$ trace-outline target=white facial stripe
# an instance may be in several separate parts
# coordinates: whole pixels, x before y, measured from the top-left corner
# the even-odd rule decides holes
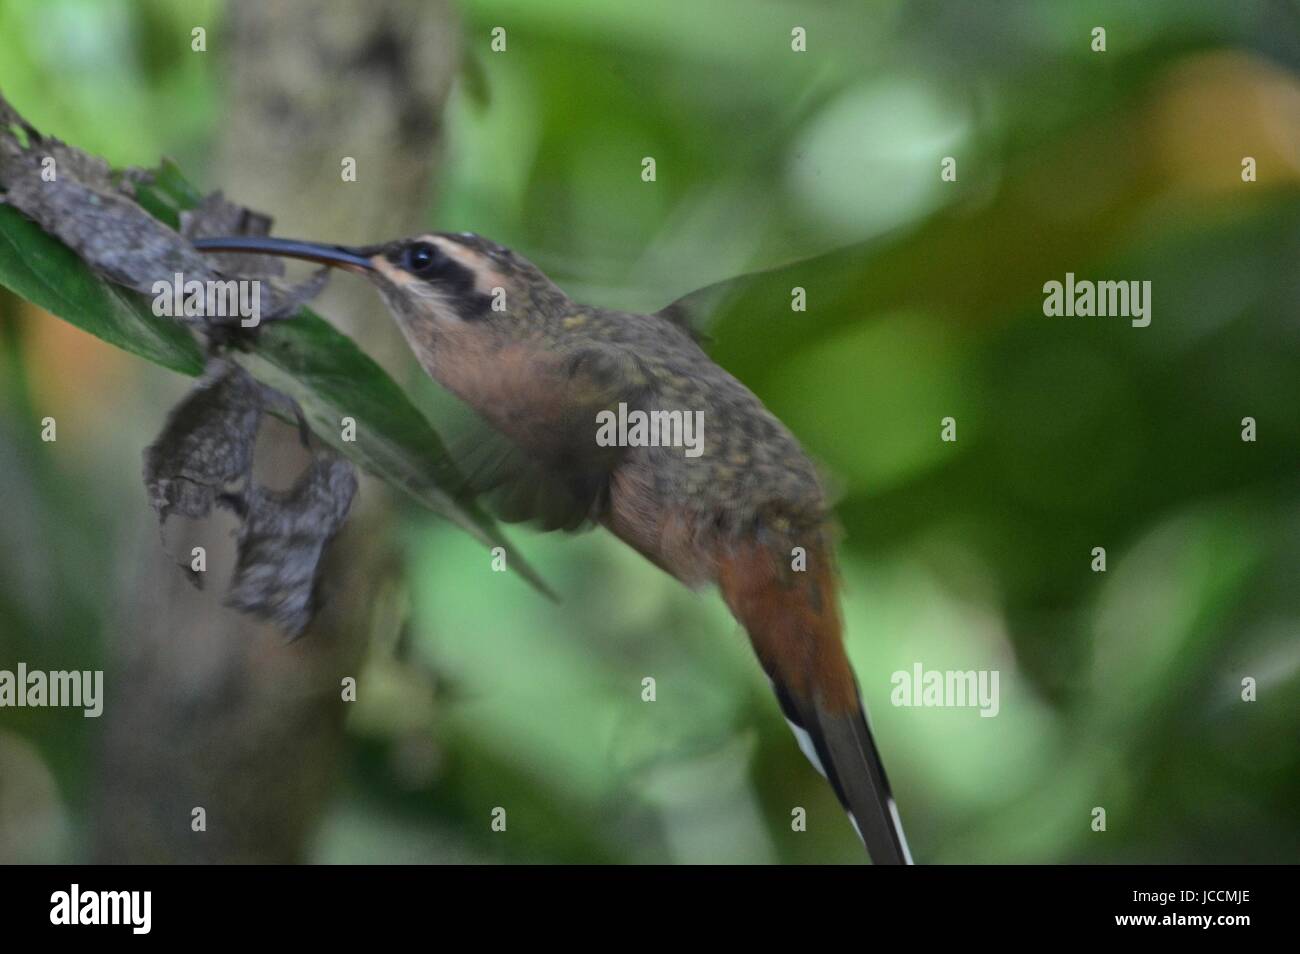
[[[430,236],[429,240],[435,245],[451,260],[463,266],[475,276],[475,291],[491,296],[495,287],[507,287],[506,277],[493,268],[489,259],[477,252],[453,240],[440,236]]]
[[[382,253],[373,257],[371,261],[376,271],[392,284],[402,286],[413,283],[418,280],[404,269],[390,262]]]
[[[386,280],[379,284],[379,290],[395,315],[401,316],[407,314],[413,306],[421,314],[443,326],[463,324],[455,305],[437,285],[419,279],[400,267],[392,264],[380,255],[374,259],[377,272]],[[399,322],[405,331],[405,322]]]

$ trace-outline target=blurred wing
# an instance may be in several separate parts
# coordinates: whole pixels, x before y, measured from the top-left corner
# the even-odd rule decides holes
[[[710,285],[685,295],[656,312],[657,316],[684,330],[702,347],[710,343],[710,338],[703,330],[709,320],[737,291],[736,280],[728,280]]]
[[[684,330],[702,346],[710,340],[705,330],[719,317],[735,307],[749,306],[749,310],[761,312],[771,308],[771,303],[784,301],[788,295],[789,267],[815,259],[792,261],[758,271],[746,273],[722,280],[687,293],[654,313]]]
[[[575,531],[598,521],[607,506],[611,474],[628,449],[597,444],[598,413],[617,410],[622,403],[630,410],[644,405],[651,388],[649,375],[633,354],[599,344],[559,354],[545,367],[529,392],[533,395],[526,407],[518,408],[501,430],[483,426],[470,447],[457,456],[473,491],[484,495],[489,505],[503,522],[534,522],[543,530]]]

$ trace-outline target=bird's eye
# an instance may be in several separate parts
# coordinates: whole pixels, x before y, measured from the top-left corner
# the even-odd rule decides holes
[[[417,274],[428,272],[434,264],[438,257],[438,251],[434,246],[428,243],[420,242],[406,248],[404,266],[407,270]]]

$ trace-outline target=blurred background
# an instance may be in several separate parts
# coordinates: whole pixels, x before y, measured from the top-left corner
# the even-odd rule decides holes
[[[838,500],[847,638],[916,859],[925,863],[1300,861],[1300,322],[1300,2],[879,2],[379,0],[350,4],[137,0],[8,0],[0,9],[0,90],[39,128],[123,166],[174,157],[192,181],[276,216],[278,233],[362,244],[426,229],[473,230],[520,250],[580,301],[653,310],[702,285],[753,272],[708,324],[712,354],[786,421],[825,468]],[[512,538],[562,598],[548,603],[465,534],[369,479],[351,525],[331,551],[330,605],[297,644],[220,606],[223,582],[192,591],[166,555],[188,534],[221,544],[234,523],[159,531],[140,482],[140,456],[190,382],[86,335],[0,289],[0,668],[106,669],[104,717],[52,709],[0,709],[0,861],[629,862],[863,862],[865,856],[830,791],[797,751],[741,632],[714,594],[692,594],[601,532],[561,539],[511,527]],[[319,309],[397,377],[449,439],[463,426],[462,411],[416,371],[377,298],[345,276]],[[1065,277],[1152,282],[1152,321],[1044,318],[1042,285]],[[1000,713],[890,706],[890,674],[925,669],[1000,671]],[[290,440],[270,432],[260,465],[273,481]],[[58,442],[39,441],[44,416],[58,420]],[[191,807],[206,807],[207,832],[191,832]],[[345,676],[358,679],[357,702],[339,702]],[[357,182],[340,181],[341,158],[357,159]],[[790,310],[792,287],[807,289],[807,312]],[[956,181],[940,181],[942,158],[956,157]],[[807,809],[807,832],[791,831],[793,808]],[[507,808],[507,832],[489,828],[496,806]],[[1245,677],[1257,680],[1258,702],[1241,701]],[[791,50],[792,28],[805,28],[807,52]],[[1258,440],[1242,441],[1242,418],[1257,420]],[[1255,158],[1259,181],[1242,182],[1245,156]],[[1091,830],[1093,807],[1106,808],[1106,832]],[[641,180],[642,158],[656,159],[656,182]],[[505,27],[506,51],[492,52],[492,28]],[[644,677],[656,679],[657,701],[641,701]],[[1093,547],[1106,548],[1106,572],[1093,572]],[[959,440],[938,439],[950,415]]]

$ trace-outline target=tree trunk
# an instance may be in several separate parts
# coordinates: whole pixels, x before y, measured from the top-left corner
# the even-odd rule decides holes
[[[95,856],[106,862],[295,862],[305,858],[311,836],[327,802],[342,746],[345,709],[340,682],[360,674],[378,589],[399,570],[386,542],[390,498],[377,482],[364,478],[352,517],[329,551],[322,580],[325,607],[297,643],[287,644],[275,630],[219,605],[235,556],[229,521],[216,516],[205,526],[167,527],[167,549],[179,556],[198,543],[208,548],[209,584],[195,591],[161,548],[145,506],[135,555],[111,652],[111,684],[121,687],[105,714],[105,743],[100,755],[101,791],[94,831]],[[373,0],[362,6],[291,0],[233,2],[227,31],[212,52],[223,57],[229,101],[214,180],[239,203],[275,216],[277,233],[362,244],[421,230],[440,147],[442,111],[456,70],[457,24],[447,3],[418,0]],[[359,340],[371,355],[392,367],[408,358],[397,332],[373,294],[359,282],[335,281],[318,308]],[[258,478],[275,487],[289,484],[306,462],[293,430],[270,423],[258,441]],[[356,160],[356,182],[343,181],[343,159]]]

